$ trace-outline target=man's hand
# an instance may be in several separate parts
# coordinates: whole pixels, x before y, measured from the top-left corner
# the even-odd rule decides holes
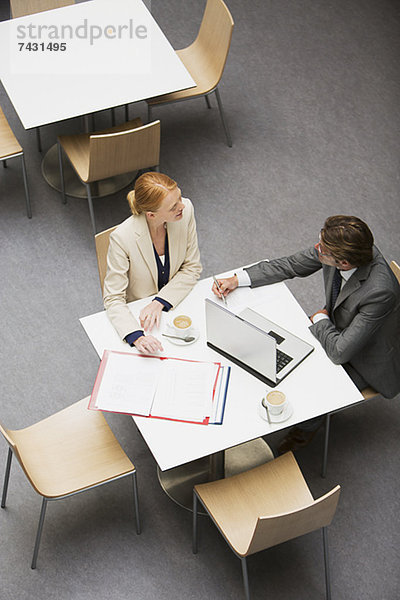
[[[314,317],[319,314],[321,314],[325,315],[329,317],[329,315],[328,311],[324,308],[325,309],[322,309],[313,314],[310,318],[310,319],[314,324]]]
[[[145,336],[143,335],[137,339],[134,343],[135,346],[141,353],[148,354],[164,350],[161,344],[155,337],[151,335]]]
[[[146,305],[141,311],[139,317],[140,323],[142,328],[146,331],[151,331],[154,325],[158,327],[160,320],[161,314],[163,309],[163,305],[159,302],[157,300],[153,300],[150,304]]]
[[[213,293],[219,298],[222,298],[222,294],[225,297],[234,290],[238,287],[238,279],[236,275],[232,276],[233,277],[222,279],[218,279],[218,283],[221,290],[220,293],[214,281],[212,288]]]

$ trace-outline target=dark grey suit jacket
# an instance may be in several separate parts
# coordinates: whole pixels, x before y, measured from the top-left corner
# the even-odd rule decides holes
[[[326,308],[333,317],[318,322],[310,327],[311,332],[321,343],[330,359],[336,364],[350,363],[368,383],[384,396],[391,398],[400,392],[400,286],[389,266],[378,249],[374,247],[372,262],[358,268],[344,285],[341,290],[332,312],[330,304],[334,267],[322,265],[314,248],[310,248],[287,257],[261,262],[246,269],[251,279],[251,288],[296,277],[305,277],[322,268],[323,272],[326,300]]]

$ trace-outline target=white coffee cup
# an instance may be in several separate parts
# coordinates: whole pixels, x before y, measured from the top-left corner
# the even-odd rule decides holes
[[[287,403],[286,395],[282,391],[275,390],[268,393],[265,398],[262,399],[262,405],[267,408],[270,415],[277,416],[281,415]]]
[[[169,324],[171,329],[173,329],[175,335],[182,338],[192,334],[193,330],[193,325],[191,317],[185,314],[177,314],[179,315],[172,316]]]

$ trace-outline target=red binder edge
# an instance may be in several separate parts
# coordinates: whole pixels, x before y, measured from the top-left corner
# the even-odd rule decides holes
[[[104,372],[110,352],[109,350],[104,350],[103,355],[101,359],[99,368],[96,377],[95,381],[89,402],[88,409],[95,410],[100,410],[96,405],[96,401],[100,385]]]

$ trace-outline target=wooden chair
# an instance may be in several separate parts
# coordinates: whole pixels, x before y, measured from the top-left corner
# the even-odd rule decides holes
[[[221,79],[229,51],[234,23],[231,15],[223,0],[207,0],[206,6],[201,25],[196,40],[189,46],[176,52],[197,85],[193,88],[175,92],[148,99],[148,120],[151,121],[151,109],[155,106],[204,96],[208,107],[211,108],[208,96],[214,92],[216,96],[220,114],[226,137],[228,146],[232,147],[232,141],[224,114],[218,86]]]
[[[335,514],[341,487],[337,486],[315,501],[292,453],[288,452],[272,461],[243,473],[228,478],[194,486],[193,496],[193,552],[197,554],[197,505],[199,500],[234,553],[241,559],[245,596],[249,600],[250,596],[246,558],[250,555],[318,529],[322,527],[325,567],[326,598],[330,599],[330,588],[327,528]]]
[[[117,226],[114,226],[95,235],[95,240],[98,269],[100,282],[102,295],[103,295],[104,281],[106,275],[107,269],[107,256],[109,244],[109,239],[111,234]]]
[[[10,0],[11,17],[14,18],[20,17],[53,9],[58,8],[69,5],[75,4],[75,0]]]
[[[21,158],[23,178],[25,190],[26,209],[28,218],[32,218],[32,216],[30,200],[25,162],[23,150],[10,127],[6,118],[1,108],[0,109],[0,162],[1,160],[5,169],[7,166],[6,160],[19,157]]]
[[[328,413],[325,418],[325,433],[324,438],[323,457],[322,462],[321,477],[325,478],[327,470],[328,450],[329,443],[330,425],[332,415],[347,409],[339,409],[339,410]],[[360,401],[363,402],[380,396],[380,393],[371,387],[367,387],[361,391],[364,400]],[[400,285],[400,267],[396,261],[391,261],[390,266],[397,279]]]
[[[35,569],[46,509],[48,501],[64,498],[123,477],[132,476],[135,508],[137,533],[140,534],[140,527],[136,473],[135,468],[118,443],[101,412],[86,409],[90,398],[86,398],[27,428],[15,431],[7,430],[0,426],[0,430],[9,445],[9,449],[2,496],[1,507],[5,507],[12,456],[15,455],[34,490],[42,496],[42,505],[31,567]]]
[[[62,197],[66,204],[63,169],[62,148],[87,190],[89,208],[93,230],[96,235],[96,229],[91,190],[91,183],[114,176],[146,168],[154,168],[158,170],[160,150],[160,120],[143,126],[140,119],[136,119],[121,125],[92,134],[88,133],[58,136]]]

